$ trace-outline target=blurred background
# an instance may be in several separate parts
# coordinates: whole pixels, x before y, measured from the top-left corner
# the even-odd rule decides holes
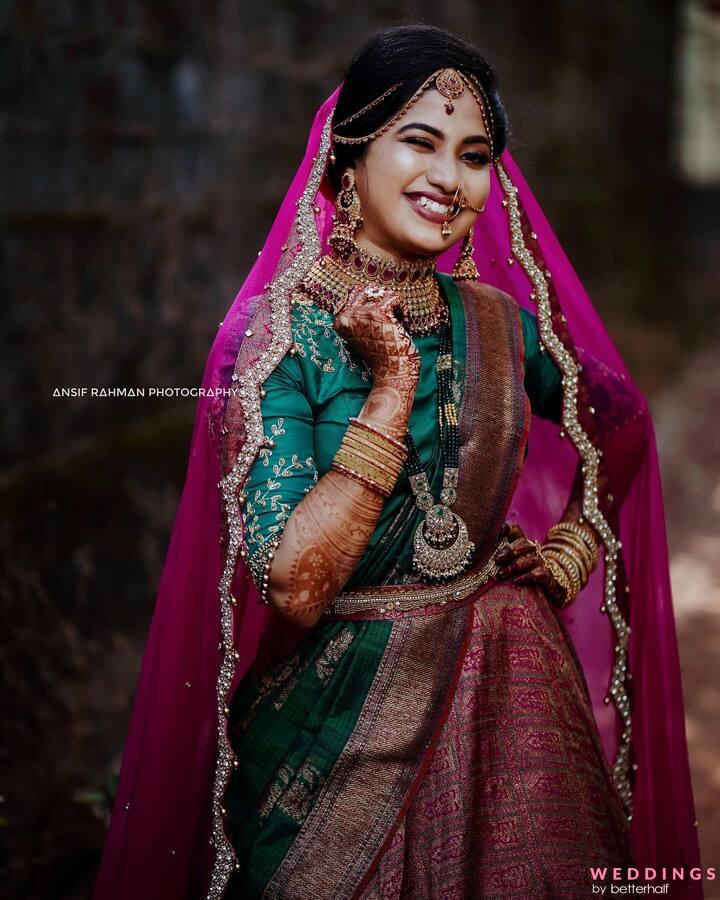
[[[513,125],[512,150],[654,410],[662,461],[694,783],[704,864],[720,866],[720,689],[716,649],[720,637],[720,1],[632,0],[607,5],[581,0],[434,1],[406,5],[387,0],[348,5],[340,0],[188,0],[181,4],[158,0],[8,0],[0,6],[0,387],[0,600],[4,721],[0,813],[4,895],[21,899],[90,897],[157,583],[185,470],[194,408],[193,400],[56,398],[52,390],[62,386],[197,386],[212,338],[260,246],[301,155],[313,112],[335,85],[356,46],[375,29],[411,20],[441,25],[475,41],[496,66]]]

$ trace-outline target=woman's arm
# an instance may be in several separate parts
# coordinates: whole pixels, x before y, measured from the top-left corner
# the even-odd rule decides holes
[[[562,408],[562,376],[548,353],[541,353],[536,317],[521,308],[521,318],[525,351],[525,386],[534,414],[560,424]],[[510,543],[496,557],[500,567],[499,577],[520,583],[537,583],[542,585],[553,599],[561,606],[566,600],[566,592],[547,564],[547,560],[538,554],[538,544],[528,540],[519,526],[515,524],[508,524],[504,532]],[[582,462],[578,460],[571,490],[560,522],[582,527],[588,532],[590,541],[599,544],[599,538],[582,515],[583,481]],[[605,476],[600,474],[598,487],[602,497],[607,487]],[[582,553],[582,543],[578,547]]]
[[[309,628],[317,623],[323,611],[344,586],[367,547],[383,508],[384,496],[339,471],[331,470],[323,476],[292,512],[270,564],[267,597],[281,613],[302,627]],[[381,301],[367,297],[363,291],[354,291],[335,323],[336,329],[369,365],[373,373],[373,386],[359,415],[359,420],[400,441],[405,434],[417,384],[420,362],[416,348],[393,314],[398,299],[388,294]]]

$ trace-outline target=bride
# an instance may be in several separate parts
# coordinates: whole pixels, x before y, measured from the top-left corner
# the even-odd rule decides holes
[[[694,865],[697,857],[652,427],[645,402],[633,387],[587,296],[507,149],[509,127],[492,67],[474,46],[438,28],[406,26],[377,33],[357,52],[341,85],[316,114],[307,151],[256,264],[221,326],[207,365],[186,484],[161,585],[96,897],[381,898],[561,897],[590,894],[595,870],[644,865]],[[684,883],[682,897],[701,896]]]

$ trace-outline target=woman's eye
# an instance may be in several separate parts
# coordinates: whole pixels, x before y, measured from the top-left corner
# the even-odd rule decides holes
[[[486,154],[478,153],[470,153],[464,155],[462,158],[472,163],[481,165],[485,165],[489,163],[489,158]]]
[[[423,138],[415,137],[409,137],[405,139],[405,142],[431,149],[433,149],[433,144],[428,140]]]

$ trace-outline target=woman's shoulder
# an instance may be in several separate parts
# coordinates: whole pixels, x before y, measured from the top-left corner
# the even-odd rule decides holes
[[[521,308],[516,299],[510,294],[494,285],[478,280],[465,280],[455,281],[450,275],[443,273],[439,273],[439,277],[442,283],[448,288],[458,290],[461,294],[466,293],[474,295],[479,299],[494,301],[494,302],[507,304]]]
[[[477,280],[469,280],[455,281],[450,275],[439,273],[441,284],[445,286],[446,290],[457,291],[461,296],[466,295],[477,303],[482,303],[486,305],[490,303],[504,307],[519,316],[525,328],[535,322],[535,316],[521,305],[511,294],[491,284]]]
[[[296,355],[304,363],[318,368],[324,372],[335,372],[346,367],[367,380],[365,368],[361,361],[355,357],[347,344],[334,327],[334,315],[310,299],[296,298],[291,308],[291,326]]]

